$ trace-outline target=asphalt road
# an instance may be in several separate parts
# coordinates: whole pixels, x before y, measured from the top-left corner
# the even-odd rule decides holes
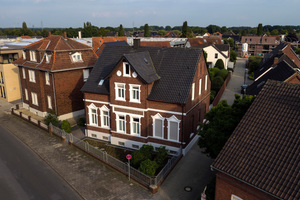
[[[14,136],[2,127],[0,125],[0,199],[23,200],[32,199],[55,200],[71,199],[73,200],[82,199],[76,192],[72,190],[70,186],[47,165],[34,153]]]

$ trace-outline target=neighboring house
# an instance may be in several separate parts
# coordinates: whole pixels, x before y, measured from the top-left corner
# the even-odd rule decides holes
[[[197,139],[197,131],[198,123],[203,121],[205,113],[209,111],[210,89],[210,81],[202,49],[171,48],[161,47],[143,47],[139,46],[139,40],[135,40],[133,47],[117,46],[106,46],[99,57],[97,62],[94,67],[88,80],[82,88],[85,103],[87,123],[86,136],[107,141],[114,145],[122,146],[134,149],[138,149],[145,144],[150,144],[156,147],[165,146],[169,150],[171,154],[185,154],[192,145]]]
[[[171,47],[170,42],[168,41],[140,41],[140,46],[147,46],[151,47],[149,46],[158,47]]]
[[[222,37],[218,36],[202,36],[204,37],[196,38],[188,38],[188,40],[186,46],[187,47],[199,47],[203,48],[211,45],[218,44],[223,44]]]
[[[21,99],[19,73],[18,67],[11,63],[16,60],[20,57],[22,56],[22,51],[23,47],[21,46],[11,46],[5,45],[1,46],[0,44],[0,99],[2,99],[8,102],[16,101]]]
[[[268,53],[269,53],[279,45],[281,40],[280,36],[270,36],[264,35],[262,36],[242,36],[241,42],[238,45],[238,55],[243,56],[247,55],[248,56],[263,56]],[[247,43],[248,45],[247,51],[244,51],[243,53],[243,44],[244,44]]]
[[[92,47],[80,43],[66,37],[66,32],[63,36],[53,35],[32,44],[25,46],[22,57],[12,63],[18,65],[20,76],[22,93],[23,107],[38,115],[43,117],[48,113],[52,111],[56,112],[60,119],[65,119],[75,117],[84,114],[84,110],[83,95],[80,90],[89,75],[91,69],[97,60],[97,56],[93,51]]]
[[[98,57],[99,57],[99,56],[105,47],[105,46],[109,45],[110,46],[129,46],[129,44],[125,41],[117,41],[115,42],[107,42],[103,44],[100,48],[98,48],[96,52],[95,52]]]
[[[220,59],[222,60],[224,64],[224,68],[227,69],[229,61],[229,54],[228,50],[226,51],[224,50],[228,48],[229,50],[229,45],[218,45],[221,48],[223,48],[222,51],[218,48],[217,49],[217,45],[210,45],[202,49],[207,53],[207,63],[209,67],[209,68],[213,68],[215,65],[218,59]]]
[[[97,56],[99,56],[101,52],[101,50],[99,54],[98,50],[101,49],[102,45],[106,43],[117,42],[125,41],[127,44],[127,37],[125,36],[121,36],[119,37],[92,37],[92,44],[94,52],[96,52]]]
[[[211,167],[216,172],[216,183],[215,200],[222,200],[227,199],[236,200],[273,200],[277,199],[290,200],[300,199],[300,191],[299,187],[300,179],[300,124],[300,85],[274,81],[268,81],[254,101],[236,128],[215,160]]]
[[[222,38],[224,39],[228,39],[232,38],[235,42],[239,42],[240,38],[240,36],[236,34],[232,31],[228,31],[230,32],[226,32],[222,34]]]

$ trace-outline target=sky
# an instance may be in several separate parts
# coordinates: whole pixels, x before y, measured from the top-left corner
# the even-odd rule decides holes
[[[250,1],[240,0],[144,0],[1,0],[0,9],[0,28],[15,27],[21,27],[24,20],[29,28],[36,27],[67,28],[71,27],[75,28],[82,27],[84,22],[90,22],[94,25],[100,27],[107,27],[105,26],[117,27],[121,24],[125,27],[139,27],[145,24],[161,26],[181,26],[185,20],[188,22],[188,26],[196,26],[205,27],[211,24],[230,27],[235,26],[245,26],[256,27],[260,22],[264,25],[300,25],[299,15],[300,0],[252,0]]]

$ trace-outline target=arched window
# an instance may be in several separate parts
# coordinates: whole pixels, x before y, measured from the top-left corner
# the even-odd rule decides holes
[[[168,120],[168,139],[171,140],[175,141],[179,141],[179,130],[180,130],[179,128],[180,120],[178,120],[174,115],[166,120]]]
[[[164,138],[164,119],[166,118],[162,117],[158,112],[156,115],[152,116],[153,122],[153,137],[162,138]]]

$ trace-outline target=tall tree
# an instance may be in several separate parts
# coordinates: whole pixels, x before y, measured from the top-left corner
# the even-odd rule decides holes
[[[145,24],[144,27],[144,37],[150,37],[150,33],[148,24]]]
[[[120,24],[119,31],[118,32],[118,36],[124,36],[124,30],[122,24]]]
[[[186,38],[187,37],[188,29],[188,25],[186,20],[183,24],[182,29],[182,36],[180,37]]]
[[[22,24],[22,29],[24,30],[28,29],[26,22],[24,21]]]
[[[259,25],[258,23],[257,32],[258,37],[259,36],[263,34],[263,27],[261,23]]]

